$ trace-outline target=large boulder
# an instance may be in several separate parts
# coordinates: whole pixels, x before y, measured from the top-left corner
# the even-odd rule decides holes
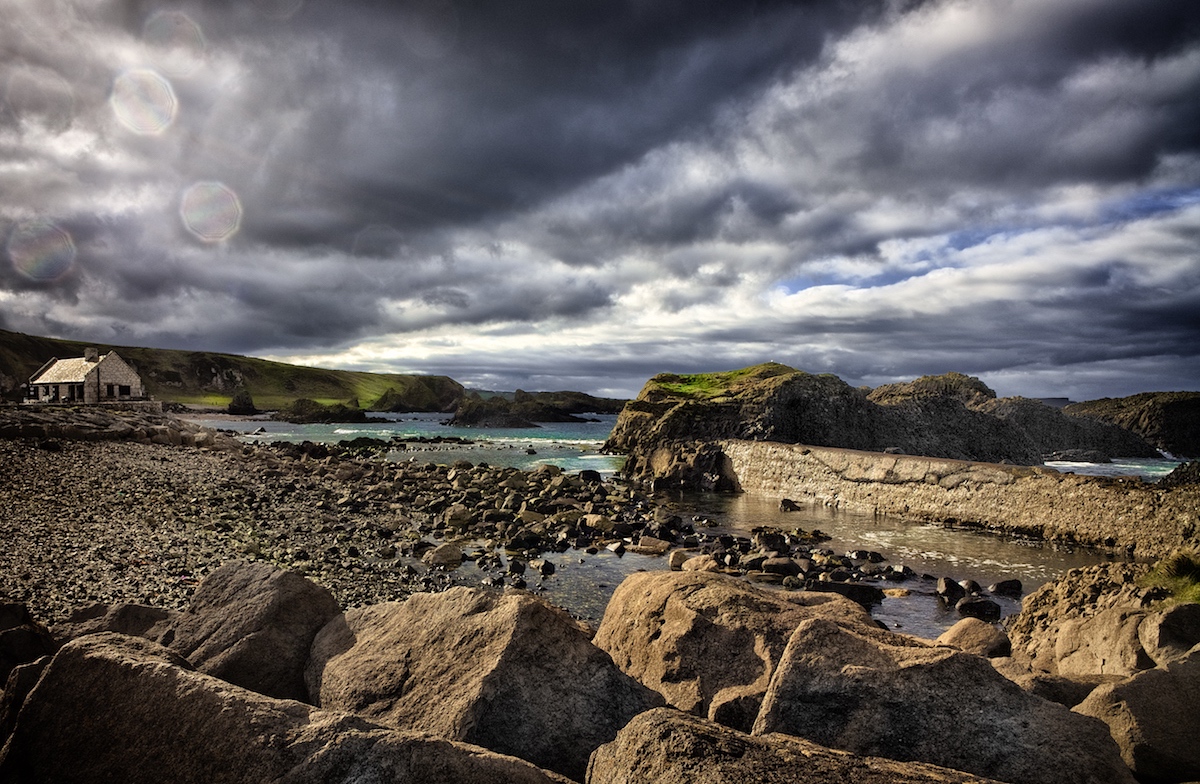
[[[1150,567],[1142,564],[1112,563],[1072,570],[1026,597],[1021,612],[1007,620],[1007,630],[1012,643],[1014,657],[1034,670],[1076,678],[1098,675],[1127,676],[1178,659],[1200,641],[1200,604],[1161,605],[1167,594],[1163,589],[1138,584]]]
[[[753,733],[783,732],[858,754],[932,763],[1017,784],[1109,784],[1134,781],[1102,723],[1070,712],[1064,706],[1030,695],[995,671],[984,658],[930,645],[916,639],[865,627],[843,627],[822,618],[803,622],[794,632],[767,693]]]
[[[999,657],[1007,657],[1011,652],[1011,643],[1006,634],[994,625],[973,617],[967,617],[958,622],[937,638],[936,642],[966,652],[990,658]]]
[[[1143,671],[1123,681],[1101,685],[1074,709],[1078,713],[1100,719],[1106,723],[1126,762],[1141,781],[1176,782],[1200,780],[1200,710],[1200,646],[1196,646],[1186,657],[1163,666]]]
[[[700,571],[668,572],[633,573],[614,592],[593,642],[608,653],[624,672],[663,695],[671,706],[749,732],[773,673],[794,629],[806,618],[821,617],[852,624],[872,624],[870,616],[859,604],[834,594],[792,593],[766,590],[729,576]]]
[[[341,612],[330,591],[293,572],[283,571],[266,564],[241,561],[225,565],[207,576],[198,587],[189,606],[159,638],[173,651],[185,657],[200,671],[269,696],[302,700],[308,698],[303,673],[312,642],[317,632]]]
[[[321,631],[314,643],[307,677],[312,696],[321,707],[350,711],[391,726],[417,730],[511,754],[575,778],[581,778],[592,750],[613,738],[632,716],[663,703],[661,697],[621,672],[606,653],[592,645],[586,632],[562,611],[529,594],[517,591],[499,592],[458,587],[439,594],[416,594],[403,603],[390,603],[351,610]]]
[[[86,636],[64,646],[46,668],[19,712],[15,730],[0,753],[0,781],[70,784],[118,780],[124,784],[187,784],[284,782],[294,784],[377,781],[402,782],[455,782],[506,781],[542,784],[566,781],[527,763],[478,748],[375,725],[360,718],[317,709],[298,702],[270,698],[190,670],[187,661],[154,643],[140,638],[105,633]]]
[[[587,778],[588,784],[627,784],[631,782],[653,782],[657,784],[748,784],[792,784],[797,781],[812,784],[894,784],[987,784],[992,780],[927,764],[859,756],[823,747],[805,740],[785,735],[751,736],[673,709],[663,708],[646,712],[633,719],[612,742],[600,747],[592,756]]]

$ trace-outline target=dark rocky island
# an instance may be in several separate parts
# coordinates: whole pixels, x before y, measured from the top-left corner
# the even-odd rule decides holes
[[[515,428],[539,427],[538,423],[567,422],[583,422],[589,420],[580,414],[601,413],[618,413],[627,401],[599,398],[576,392],[541,392],[533,393],[517,390],[511,399],[498,395],[485,398],[476,392],[464,398],[447,424],[462,427]]]
[[[1063,411],[1070,415],[1090,418],[1117,425],[1138,434],[1157,447],[1179,457],[1200,458],[1200,392],[1155,392],[1139,394],[1123,398],[1107,398],[1068,405]]]
[[[780,364],[770,363],[735,371],[687,376],[661,374],[648,381],[636,400],[625,406],[605,449],[630,455],[626,470],[633,476],[651,476],[646,460],[659,449],[681,442],[710,443],[727,439],[780,442],[986,462],[1037,465],[1054,452],[1085,449],[1110,457],[1160,457],[1156,448],[1141,437],[1117,425],[1065,413],[1029,398],[999,398],[978,379],[956,373],[925,377],[907,383],[886,385],[872,390],[853,388],[832,374],[812,375]]]

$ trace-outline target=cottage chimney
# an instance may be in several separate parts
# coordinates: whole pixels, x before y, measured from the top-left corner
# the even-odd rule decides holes
[[[87,347],[84,351],[84,359],[89,362],[98,362],[99,358],[99,353],[97,348],[93,347]]]

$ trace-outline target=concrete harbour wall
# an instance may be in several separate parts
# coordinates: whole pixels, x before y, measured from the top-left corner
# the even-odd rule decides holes
[[[1004,465],[769,442],[725,441],[720,444],[727,459],[726,469],[745,492],[886,514],[916,521],[956,525],[1063,542],[1073,542],[1143,557],[1160,557],[1181,546],[1200,546],[1200,486],[1164,489],[1136,478],[1102,478],[1062,474],[1049,468]]]

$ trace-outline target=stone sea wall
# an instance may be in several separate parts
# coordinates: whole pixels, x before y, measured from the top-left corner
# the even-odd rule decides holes
[[[1179,547],[1200,545],[1200,486],[1162,488],[1135,478],[1101,478],[1065,474],[1043,467],[1013,466],[780,443],[731,440],[719,444],[726,458],[724,470],[743,491],[903,517],[912,520],[983,528],[992,531],[1095,546],[1143,557],[1159,557]]]

